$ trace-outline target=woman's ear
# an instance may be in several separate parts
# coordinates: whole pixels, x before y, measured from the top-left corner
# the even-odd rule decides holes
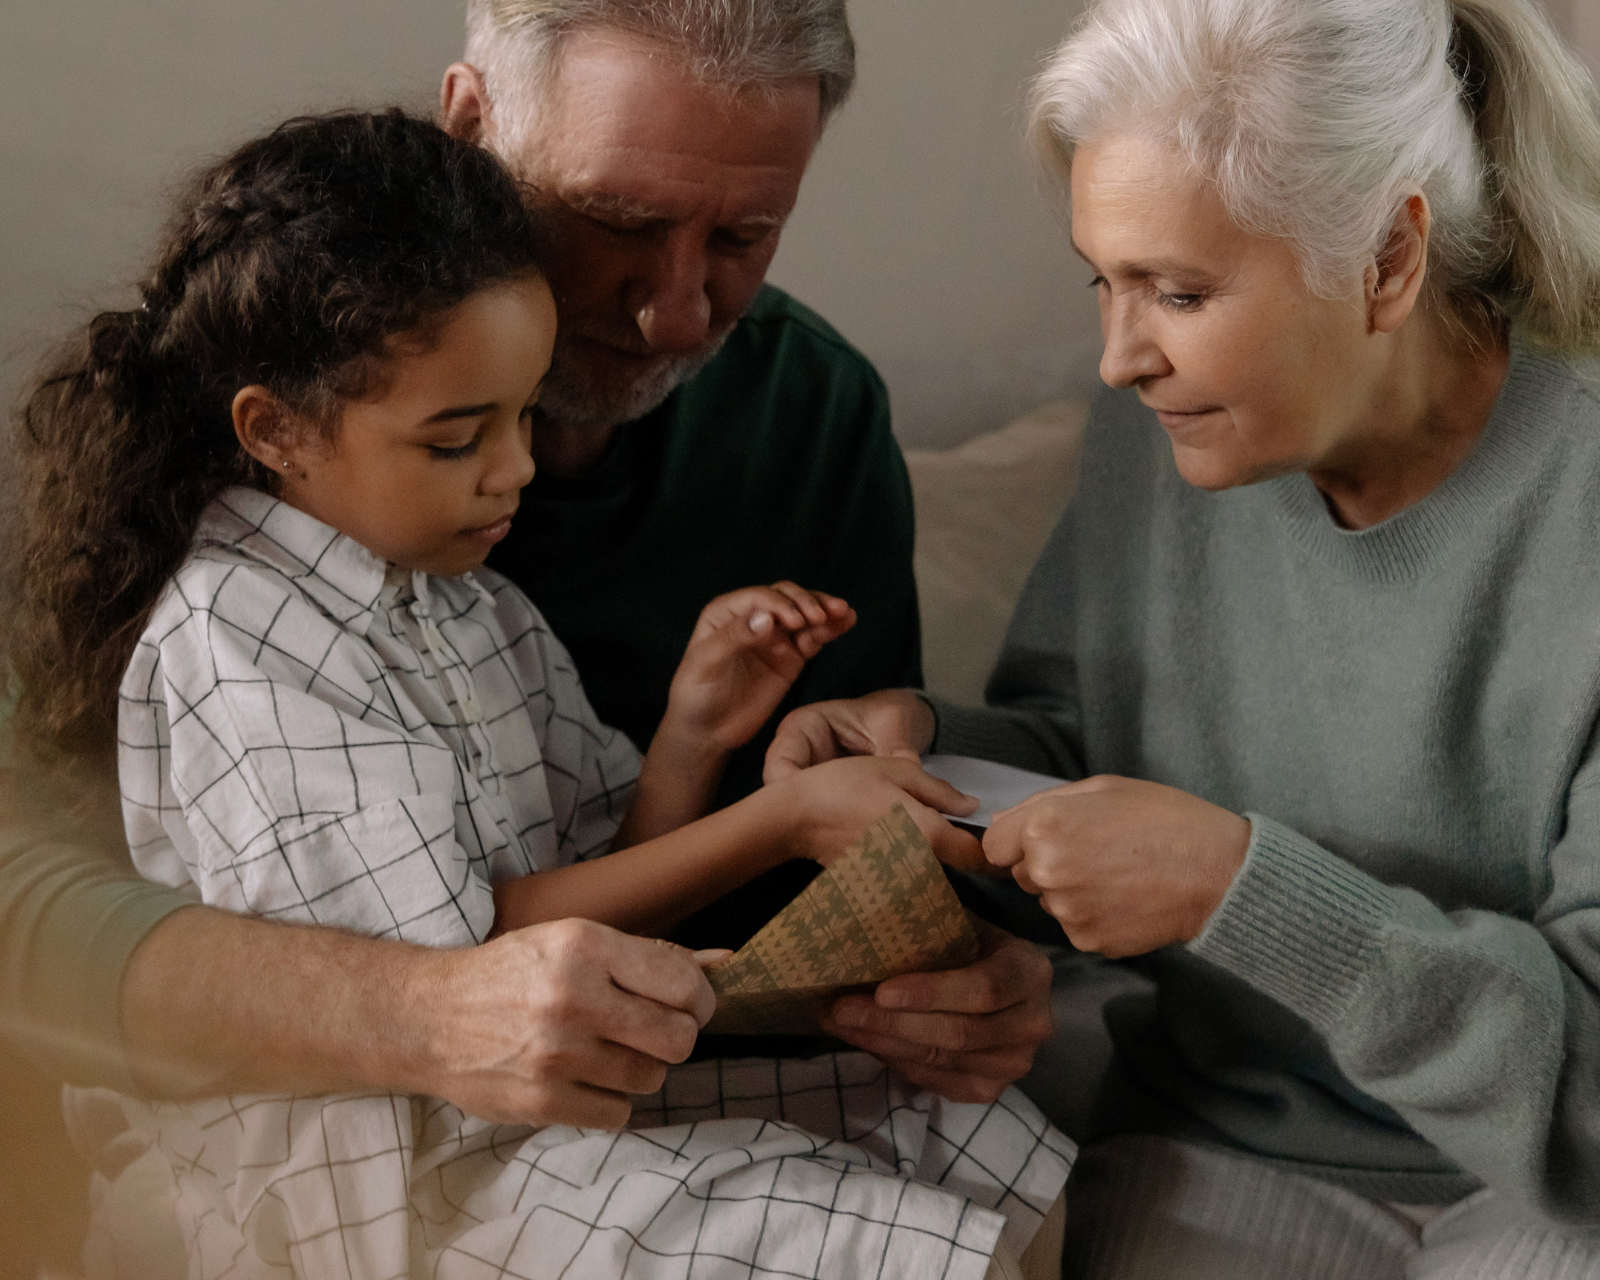
[[[1369,327],[1372,332],[1393,333],[1408,319],[1414,310],[1425,280],[1431,227],[1431,212],[1425,197],[1418,193],[1410,196],[1397,214],[1387,241],[1374,263],[1368,267],[1365,280]]]
[[[303,473],[303,443],[292,416],[284,404],[265,387],[257,385],[243,387],[234,397],[231,410],[235,434],[242,448],[271,471],[280,475]]]

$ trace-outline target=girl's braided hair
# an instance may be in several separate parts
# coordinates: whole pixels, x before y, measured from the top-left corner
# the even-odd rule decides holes
[[[109,745],[120,678],[158,594],[187,554],[202,511],[226,486],[243,483],[273,492],[276,479],[238,446],[230,406],[242,386],[262,384],[297,418],[332,439],[342,401],[381,392],[390,338],[424,329],[444,311],[485,287],[537,275],[538,240],[518,186],[486,151],[450,138],[433,124],[393,111],[294,118],[199,174],[143,287],[140,309],[96,315],[25,396],[15,436],[20,490],[6,569],[14,578],[4,640],[22,740],[47,751]]]

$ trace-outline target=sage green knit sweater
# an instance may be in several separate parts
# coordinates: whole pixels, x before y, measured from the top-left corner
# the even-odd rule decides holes
[[[1245,866],[1199,939],[1146,958],[1159,990],[1107,1010],[1119,1060],[1101,1114],[1101,1129],[1150,1131],[1247,1150],[1377,1199],[1443,1203],[1488,1183],[1564,1219],[1600,1223],[1600,753],[1595,744],[1600,680],[1600,366],[1564,362],[1517,342],[1507,382],[1483,439],[1455,475],[1422,502],[1365,532],[1339,530],[1305,474],[1211,495],[1183,483],[1161,427],[1131,393],[1104,394],[1091,417],[1080,489],[1025,588],[983,710],[941,704],[937,751],[969,753],[1071,778],[1107,772],[1168,783],[1250,817],[1254,829]]]

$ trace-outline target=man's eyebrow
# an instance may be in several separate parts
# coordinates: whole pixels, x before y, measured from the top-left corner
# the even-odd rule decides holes
[[[589,216],[647,223],[671,222],[674,216],[665,211],[648,207],[622,197],[604,193],[579,193],[567,197],[566,203],[578,213]],[[789,215],[780,213],[754,213],[732,220],[727,226],[767,230],[784,228]]]
[[[658,209],[652,209],[622,197],[603,193],[576,193],[567,198],[568,205],[580,213],[591,216],[607,216],[644,221],[666,221],[669,215]]]
[[[426,425],[468,418],[482,417],[491,414],[499,407],[497,403],[491,402],[483,404],[453,407],[443,409],[424,420],[421,425]]]

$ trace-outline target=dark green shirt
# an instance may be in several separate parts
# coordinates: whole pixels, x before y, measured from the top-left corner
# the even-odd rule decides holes
[[[775,288],[765,287],[713,363],[651,414],[622,428],[598,466],[578,478],[535,476],[512,531],[489,561],[526,591],[571,653],[600,720],[622,729],[645,750],[665,708],[668,687],[703,605],[722,592],[786,578],[843,597],[859,610],[857,628],[825,649],[802,674],[771,725],[731,762],[721,798],[728,802],[759,787],[762,759],[777,718],[799,704],[921,684],[919,628],[912,566],[913,510],[908,475],[890,429],[886,390],[870,364],[819,317]]]

